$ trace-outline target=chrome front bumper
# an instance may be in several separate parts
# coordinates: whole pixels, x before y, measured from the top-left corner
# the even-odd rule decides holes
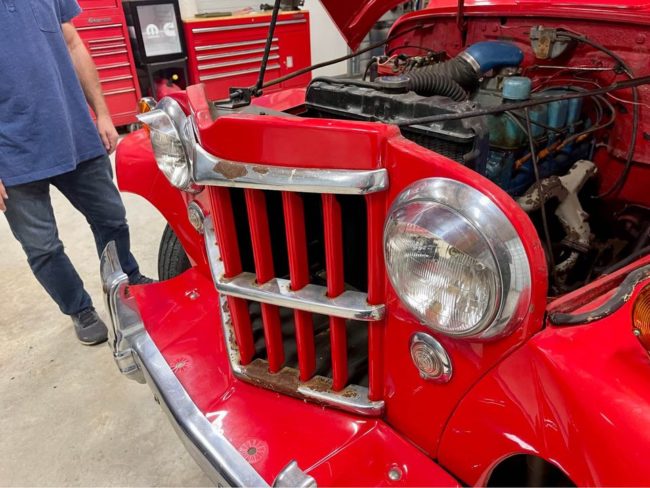
[[[102,254],[100,269],[106,308],[109,312],[112,325],[109,329],[109,343],[117,366],[124,375],[141,383],[147,383],[186,448],[201,468],[217,486],[269,486],[265,481],[226,438],[217,431],[197,407],[178,380],[144,327],[135,298],[129,294],[128,278],[121,268],[114,243],[110,242]],[[315,480],[301,471],[295,462],[291,462],[276,478],[272,486],[315,486]]]

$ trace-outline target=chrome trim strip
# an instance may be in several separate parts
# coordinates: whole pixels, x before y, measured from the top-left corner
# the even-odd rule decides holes
[[[121,268],[117,254],[115,244],[111,241],[102,254],[100,267],[105,300],[111,317],[112,327],[111,345],[117,365],[123,373],[148,384],[158,402],[168,417],[180,439],[197,463],[213,482],[219,486],[269,486],[264,480],[229,441],[215,429],[197,407],[181,384],[145,329],[134,298],[128,294],[128,278]],[[129,369],[123,369],[126,363],[122,358],[128,358]]]
[[[313,477],[305,474],[299,467],[295,460],[292,460],[277,476],[273,483],[272,487],[284,487],[307,488],[315,488],[317,485]]]
[[[370,305],[367,301],[367,294],[355,291],[346,291],[335,298],[327,298],[327,287],[309,284],[299,290],[293,291],[289,280],[278,278],[272,279],[261,285],[256,283],[256,274],[244,272],[233,278],[218,277],[215,281],[215,285],[218,291],[225,295],[319,314],[353,320],[366,321],[373,321],[382,320],[384,313],[384,305]]]
[[[241,25],[224,26],[218,27],[196,28],[192,28],[192,33],[196,34],[229,31],[235,30],[250,29],[258,28],[269,27],[271,23],[269,22],[263,22],[265,23],[260,23]],[[304,19],[290,20],[282,20],[277,22],[276,25],[282,25],[299,24],[306,23],[308,19]]]
[[[225,294],[219,292],[219,299],[221,319],[225,342],[234,376],[249,383],[287,395],[330,406],[362,416],[378,416],[382,414],[385,404],[383,400],[377,401],[369,401],[367,388],[355,385],[350,385],[338,392],[331,391],[332,379],[316,375],[307,382],[301,382],[299,372],[293,368],[285,367],[279,372],[274,374],[270,373],[267,361],[258,358],[246,366],[240,365],[240,357],[235,338],[231,316]],[[216,243],[216,237],[212,219],[209,215],[204,221],[205,247],[212,276],[215,284],[224,273],[224,267],[220,257],[220,251]]]
[[[217,79],[221,79],[228,78],[245,74],[258,73],[260,69],[258,68],[253,68],[253,69],[233,71],[229,71],[229,72],[210,75],[199,76],[199,81],[205,81]],[[266,72],[275,70],[280,69],[280,66],[276,64],[267,65]]]
[[[240,65],[261,62],[263,58],[261,57],[256,57],[254,58],[248,58],[240,60],[223,63],[218,63],[198,65],[198,69],[199,71],[218,68],[227,67],[238,66]],[[281,57],[277,54],[269,56],[268,60],[276,60]]]
[[[259,54],[264,53],[265,49],[260,47],[259,49],[255,49],[235,51],[231,51],[223,53],[217,54],[212,54],[202,55],[196,56],[197,61],[202,61],[214,59],[220,59],[250,54]],[[269,50],[272,52],[280,50],[278,46],[274,46]]]
[[[82,27],[77,27],[76,30],[79,31],[93,30],[111,28],[116,28],[114,27],[122,28],[122,23],[118,23],[116,24],[97,25]]]
[[[195,52],[211,50],[218,49],[222,49],[234,47],[240,47],[258,44],[263,44],[266,42],[266,38],[263,39],[247,41],[229,43],[217,44],[201,46],[195,46],[194,49]],[[273,43],[277,43],[279,39],[275,36],[272,40]]]
[[[204,185],[315,193],[344,194],[362,195],[385,190],[390,186],[386,169],[364,170],[344,170],[328,169],[294,168],[227,161],[215,157],[197,144],[193,170],[195,183]]]

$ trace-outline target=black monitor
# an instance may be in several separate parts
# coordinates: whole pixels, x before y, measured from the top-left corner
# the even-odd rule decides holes
[[[185,57],[185,48],[180,13],[177,0],[124,0],[123,5],[126,16],[135,57],[138,64],[142,65],[159,62],[169,61]]]

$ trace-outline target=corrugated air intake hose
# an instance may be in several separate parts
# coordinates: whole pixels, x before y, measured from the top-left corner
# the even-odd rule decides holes
[[[414,69],[405,75],[409,78],[408,89],[420,95],[425,96],[439,95],[448,97],[456,101],[466,100],[469,91],[473,91],[477,87],[479,80],[487,71],[499,68],[519,66],[523,60],[523,52],[517,46],[512,43],[500,41],[487,41],[474,44],[449,61]]]

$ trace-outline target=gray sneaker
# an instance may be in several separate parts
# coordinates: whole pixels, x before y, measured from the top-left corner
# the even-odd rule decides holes
[[[107,340],[107,328],[93,307],[89,307],[76,314],[71,315],[77,337],[80,342],[85,345],[94,345],[102,343]]]

